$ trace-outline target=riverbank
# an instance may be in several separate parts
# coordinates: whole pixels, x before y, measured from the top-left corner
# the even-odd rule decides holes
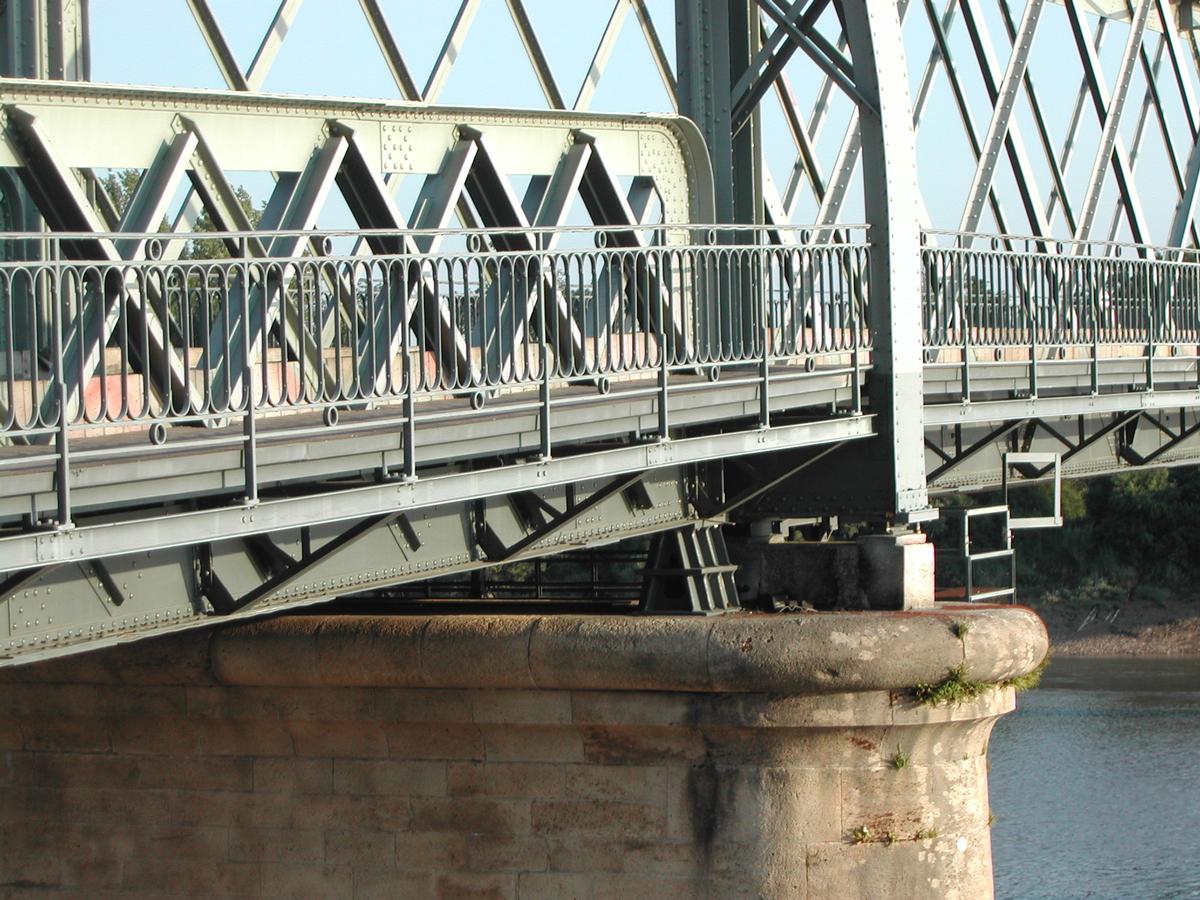
[[[1090,603],[1042,598],[1028,603],[1045,621],[1051,640],[1053,654],[1062,657],[1117,657],[1121,656],[1200,657],[1200,603],[1193,599],[1158,599],[1126,603],[1114,601]]]

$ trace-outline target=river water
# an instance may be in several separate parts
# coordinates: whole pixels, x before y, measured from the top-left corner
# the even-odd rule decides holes
[[[996,896],[1013,900],[1056,898],[1200,898],[1200,660],[1059,659],[1053,661],[1040,688],[1018,696],[1018,710],[997,723],[990,746],[990,793],[995,822],[992,830]]]

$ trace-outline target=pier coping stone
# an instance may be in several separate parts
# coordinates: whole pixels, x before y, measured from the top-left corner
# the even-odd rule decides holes
[[[272,620],[221,630],[211,640],[211,666],[216,682],[227,685],[352,686],[798,694],[904,690],[923,682],[938,682],[959,665],[973,679],[994,684],[1032,671],[1048,653],[1048,637],[1039,616],[1025,607],[942,605],[932,610],[746,614],[707,616],[530,615],[301,616]]]
[[[938,604],[933,610],[829,612],[789,614],[738,613],[713,616],[535,615],[293,615],[129,644],[116,653],[84,654],[0,671],[0,682],[45,682],[314,687],[395,687],[799,694],[905,690],[918,683],[941,681],[952,667],[964,666],[970,679],[998,683],[1032,671],[1048,654],[1048,636],[1038,615],[1024,607]]]

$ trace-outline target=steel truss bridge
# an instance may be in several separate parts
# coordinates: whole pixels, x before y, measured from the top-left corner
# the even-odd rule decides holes
[[[132,39],[204,46],[223,90],[104,83],[100,10],[65,0],[14,0],[3,8],[0,169],[0,596],[4,663],[655,534],[659,562],[684,580],[697,610],[736,604],[719,524],[838,515],[902,531],[936,516],[929,494],[1049,476],[1053,464],[1009,464],[1012,451],[1053,452],[1068,476],[1200,459],[1200,255],[1197,248],[1200,114],[1193,4],[1161,0],[897,0],[617,0],[598,22],[542,32],[533,0],[448,2],[445,36],[422,87],[408,63],[396,12],[377,0],[343,3],[388,78],[379,101],[265,91],[313,6],[282,0],[245,65],[209,0],[186,0]],[[484,79],[454,75],[484,49],[525,73],[533,92],[501,107],[464,105]],[[269,187],[254,205],[239,192],[247,173]],[[629,114],[652,90],[662,95],[656,114]],[[586,63],[574,101],[562,71]],[[181,61],[159,83],[195,83]]]

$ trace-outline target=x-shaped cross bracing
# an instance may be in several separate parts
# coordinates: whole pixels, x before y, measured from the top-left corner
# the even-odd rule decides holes
[[[510,328],[488,330],[479,363],[505,380],[513,373],[514,351],[534,334],[551,340],[559,371],[566,376],[584,369],[585,337],[542,254],[553,251],[575,197],[606,232],[609,247],[645,247],[645,217],[658,190],[653,176],[637,175],[627,198],[608,168],[589,129],[574,129],[550,173],[531,176],[526,197],[520,203],[490,149],[486,131],[462,124],[436,170],[428,170],[410,223],[398,210],[376,146],[364,142],[355,125],[332,117],[320,120],[302,169],[275,172],[275,188],[255,232],[205,132],[206,124],[190,114],[175,115],[126,210],[118,214],[102,190],[92,203],[79,183],[97,184],[91,169],[72,167],[39,119],[40,107],[18,103],[8,107],[10,141],[36,204],[54,231],[87,232],[89,237],[61,242],[68,261],[94,260],[125,278],[108,288],[102,325],[74,323],[66,341],[69,375],[76,395],[102,364],[103,349],[119,326],[151,334],[151,352],[135,360],[165,408],[202,417],[218,417],[246,398],[244,378],[259,363],[269,335],[277,330],[283,364],[300,364],[306,398],[320,400],[324,383],[341,386],[342,364],[328,361],[322,351],[340,327],[355,334],[359,395],[370,399],[389,376],[390,364],[410,334],[439,361],[441,387],[467,387],[480,381],[463,325],[420,261],[436,254],[456,212],[490,229],[476,249],[526,258],[520,280],[490,260],[483,264],[485,302]],[[160,285],[131,278],[123,267],[178,260],[192,232],[183,217],[150,240],[143,234],[161,223],[186,178],[197,204],[219,231],[241,233],[225,240],[234,262],[219,265],[242,276],[231,278],[224,315],[217,315],[205,340],[201,384],[188,376],[189,362],[163,337],[170,328],[187,333],[180,322],[167,326]],[[386,280],[387,301],[361,310],[349,276],[318,264],[327,251],[310,237],[336,184],[363,236],[365,253],[406,259],[399,278]],[[600,288],[611,297],[611,316],[622,308],[621,297],[646,282],[656,294],[639,326],[646,333],[665,334],[666,346],[686,346],[690,338],[684,312],[674,306],[658,259],[635,263],[648,271]],[[318,277],[336,302],[322,305],[318,324],[293,290],[302,268]],[[675,185],[675,200],[662,202],[663,214],[673,221],[690,215],[690,203]],[[600,340],[611,327],[611,318],[596,336]]]

